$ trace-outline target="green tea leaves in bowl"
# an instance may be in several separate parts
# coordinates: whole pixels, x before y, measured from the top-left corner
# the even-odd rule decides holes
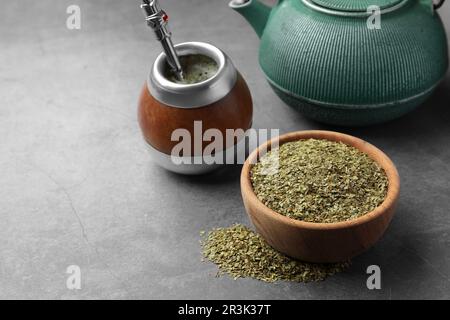
[[[372,159],[366,154],[344,143],[318,139],[307,139],[282,144],[279,148],[269,151],[251,168],[251,182],[257,198],[265,205],[271,209],[287,217],[301,221],[317,223],[332,223],[346,221],[360,217],[374,210],[385,200],[388,188],[388,181],[385,171]],[[276,171],[268,174],[276,166]]]

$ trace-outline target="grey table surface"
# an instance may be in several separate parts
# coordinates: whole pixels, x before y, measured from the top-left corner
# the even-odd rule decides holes
[[[227,7],[227,0],[162,0],[171,17],[175,42],[198,40],[214,43],[226,51],[247,80],[253,94],[255,109],[254,128],[277,128],[284,132],[307,129],[332,129],[352,134],[367,140],[384,150],[397,165],[402,179],[402,193],[397,213],[386,235],[373,249],[354,259],[351,269],[322,282],[303,284],[282,282],[270,284],[250,279],[233,280],[227,277],[215,278],[216,266],[200,261],[199,231],[241,222],[250,225],[243,208],[239,185],[240,166],[235,166],[204,177],[184,177],[169,173],[152,164],[146,151],[136,119],[136,106],[139,92],[152,62],[161,49],[145,25],[137,1],[42,0],[38,1],[11,1],[1,4],[0,21],[0,298],[75,299],[105,298],[170,299],[342,299],[450,298],[450,73],[429,101],[413,113],[388,124],[360,129],[336,128],[309,121],[282,103],[269,88],[257,63],[258,38],[244,20]],[[81,30],[67,30],[66,25],[66,7],[77,3],[81,8]],[[382,290],[368,290],[366,268],[372,264],[380,265],[382,273]],[[70,291],[66,286],[68,265],[78,265],[81,269],[82,288]],[[441,15],[450,33],[450,3],[441,8]]]

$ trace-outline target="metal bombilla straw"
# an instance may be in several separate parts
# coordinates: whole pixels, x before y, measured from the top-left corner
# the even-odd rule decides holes
[[[146,16],[147,25],[154,30],[158,41],[160,41],[163,47],[166,57],[168,63],[173,73],[177,76],[178,80],[182,81],[184,78],[183,71],[179,59],[172,42],[171,37],[171,33],[168,29],[168,16],[160,7],[157,0],[142,0],[141,8],[144,12]]]

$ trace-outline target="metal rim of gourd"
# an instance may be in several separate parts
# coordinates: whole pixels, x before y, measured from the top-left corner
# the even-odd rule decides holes
[[[202,42],[186,42],[175,45],[178,55],[181,56],[191,54],[201,54],[209,57],[216,61],[219,67],[215,75],[204,81],[192,84],[181,84],[173,82],[167,79],[165,75],[166,63],[166,56],[164,52],[159,55],[155,61],[152,68],[147,82],[149,91],[153,98],[166,105],[171,107],[182,108],[196,108],[206,106],[216,102],[225,97],[233,88],[237,80],[237,71],[231,61],[225,53],[214,45]]]

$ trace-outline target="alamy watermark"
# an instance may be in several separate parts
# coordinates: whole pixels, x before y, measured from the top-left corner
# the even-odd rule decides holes
[[[278,149],[279,143],[277,138],[279,135],[279,129],[249,129],[245,131],[242,129],[226,129],[224,132],[216,128],[211,128],[204,130],[202,121],[195,121],[194,124],[193,132],[183,128],[175,129],[171,135],[171,141],[178,143],[171,149],[171,159],[173,163],[177,165],[188,164],[243,164],[246,160],[247,150],[254,150],[263,142],[271,140],[271,150]],[[260,154],[264,154],[267,150],[267,146],[260,148]]]
[[[381,288],[381,270],[379,266],[377,265],[370,265],[369,267],[368,265],[366,272],[369,276],[366,282],[366,285],[369,290],[380,290]]]
[[[66,20],[66,25],[67,29],[72,30],[80,30],[81,28],[81,10],[80,6],[76,5],[71,5],[67,7],[66,12],[69,15]]]
[[[367,12],[369,16],[367,20],[367,28],[370,30],[380,30],[381,28],[381,8],[376,5],[372,5],[367,8]]]
[[[72,290],[80,290],[81,288],[81,268],[77,265],[71,265],[67,267],[66,272],[69,275],[66,280],[66,285],[67,289]]]

